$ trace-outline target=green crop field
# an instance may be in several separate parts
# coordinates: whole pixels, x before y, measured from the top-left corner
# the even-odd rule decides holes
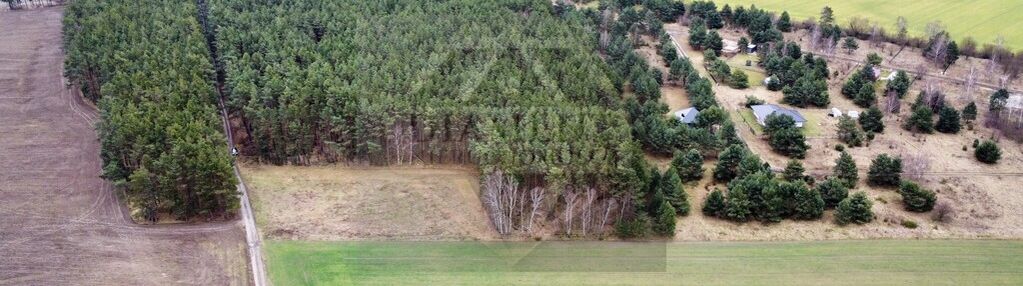
[[[747,6],[754,3],[757,7],[772,11],[789,11],[793,21],[801,21],[811,17],[817,18],[825,5],[832,6],[838,21],[845,27],[851,17],[858,16],[865,17],[884,26],[891,34],[897,30],[895,26],[897,17],[902,16],[907,18],[911,34],[922,35],[928,22],[938,20],[947,26],[947,30],[958,39],[970,36],[981,44],[994,42],[997,36],[1003,36],[1007,47],[1017,50],[1023,48],[1023,25],[1018,21],[1023,12],[1023,1],[1003,0],[860,0],[841,1],[807,0],[794,1],[790,0],[716,0],[719,8],[725,4]]]
[[[266,247],[270,277],[274,285],[390,285],[394,284],[489,285],[529,284],[534,285],[619,284],[632,285],[1023,285],[1023,241],[933,240],[877,240],[869,241],[779,242],[692,242],[670,243],[576,242],[330,242],[268,241]]]

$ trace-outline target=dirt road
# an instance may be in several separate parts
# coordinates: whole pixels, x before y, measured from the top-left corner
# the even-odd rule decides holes
[[[244,285],[249,283],[245,257],[244,233],[239,221],[208,224],[161,226],[141,226],[133,224],[126,216],[112,190],[111,184],[100,178],[101,166],[97,136],[93,127],[99,117],[96,110],[67,88],[62,76],[61,25],[62,7],[53,7],[22,11],[0,11],[0,285]]]

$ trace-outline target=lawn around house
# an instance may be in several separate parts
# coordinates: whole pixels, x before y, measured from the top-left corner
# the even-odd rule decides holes
[[[783,0],[719,0],[714,2],[720,7],[728,4],[734,8],[739,5],[748,7],[753,3],[759,8],[780,13],[788,10],[793,21],[802,21],[812,17],[816,19],[824,6],[831,6],[840,25],[847,27],[850,19],[855,16],[864,17],[883,26],[889,34],[897,31],[896,22],[899,15],[907,18],[910,34],[914,36],[924,35],[927,23],[938,20],[944,24],[953,37],[960,40],[968,36],[972,37],[981,45],[994,42],[998,35],[1004,36],[1006,47],[1015,50],[1023,49],[1023,30],[1010,19],[1023,15],[1023,1],[987,0],[964,1],[960,0],[866,0],[844,1],[806,0],[799,1]]]
[[[739,114],[737,119],[734,115],[732,120],[746,126],[753,131],[754,135],[762,135],[763,131],[763,127],[758,123],[751,109],[747,108],[743,108],[731,114]],[[800,129],[804,135],[809,137],[821,135],[821,127],[819,126],[822,120],[820,115],[816,114],[811,114],[804,112],[799,112],[807,120],[804,124],[803,128]],[[738,126],[741,128],[747,128],[742,126]]]
[[[274,285],[383,285],[406,284],[481,285],[561,285],[572,284],[679,285],[794,285],[1023,285],[1023,241],[943,240],[878,240],[791,242],[685,242],[653,243],[601,242],[316,242],[271,240],[266,242],[269,276]]]

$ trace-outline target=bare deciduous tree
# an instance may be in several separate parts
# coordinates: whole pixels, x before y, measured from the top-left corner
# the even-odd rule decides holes
[[[612,211],[616,206],[616,202],[615,198],[609,198],[605,200],[605,205],[603,215],[603,217],[599,226],[601,227],[600,231],[602,232],[604,231],[604,227],[607,226],[608,221],[611,213]]]
[[[587,235],[589,230],[592,223],[593,208],[592,207],[597,197],[597,193],[595,189],[589,188],[585,193],[585,197],[582,203],[582,212],[581,223],[580,223],[583,237]]]
[[[485,176],[482,188],[483,193],[482,198],[484,205],[487,209],[494,225],[499,234],[505,235],[510,233],[514,228],[514,219],[519,201],[519,189],[517,181],[500,171],[495,171]]]
[[[921,63],[916,66],[915,73],[915,79],[919,80],[924,78],[927,74],[928,68],[926,64],[922,63]]]
[[[565,202],[565,206],[563,212],[563,226],[565,234],[570,235],[572,234],[573,225],[576,202],[578,197],[578,193],[568,190],[563,193],[563,197]]]
[[[545,189],[537,187],[530,190],[531,210],[530,214],[526,228],[526,231],[531,233],[533,224],[538,211],[541,209],[544,197],[545,197]]]
[[[939,34],[934,39],[930,46],[930,50],[927,55],[930,60],[934,63],[940,66],[945,63],[946,57],[947,56],[949,40],[946,34]]]
[[[976,85],[977,79],[977,72],[975,67],[971,66],[970,71],[966,78],[964,85],[964,89],[963,93],[959,97],[959,101],[964,104],[968,102],[972,99],[974,89]]]
[[[885,107],[884,111],[888,114],[898,114],[901,109],[901,100],[899,99],[897,91],[891,90],[886,93],[885,102]]]
[[[903,175],[907,178],[917,181],[922,181],[925,173],[929,171],[930,167],[930,160],[926,154],[917,154],[920,152],[912,152],[910,156],[903,155],[904,170]]]

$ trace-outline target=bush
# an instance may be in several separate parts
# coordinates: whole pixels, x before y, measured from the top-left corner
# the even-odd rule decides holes
[[[981,162],[988,164],[995,164],[999,161],[1001,157],[1001,153],[1000,149],[994,141],[987,140],[977,146],[975,150],[975,157]]]
[[[954,210],[951,204],[945,200],[937,202],[934,208],[934,212],[932,216],[932,220],[939,222],[947,222],[951,221],[951,220],[954,215]]]
[[[934,206],[936,199],[935,193],[929,190],[924,189],[914,182],[903,181],[899,189],[899,193],[902,197],[906,210],[914,212],[926,212],[931,210]]]
[[[835,144],[834,150],[840,152],[844,152],[845,150],[845,146],[842,144],[837,144],[836,146]]]
[[[641,238],[647,236],[650,225],[649,218],[642,214],[637,214],[637,216],[631,219],[625,219],[616,224],[615,229],[617,236],[624,239],[635,238]]]
[[[881,154],[873,160],[868,173],[868,181],[871,185],[887,187],[899,186],[901,180],[902,162],[900,158],[895,158],[885,154]]]
[[[725,199],[722,193],[719,189],[714,189],[706,198],[704,204],[702,208],[702,212],[705,216],[718,217],[723,217],[724,212],[726,208]]]
[[[914,229],[918,227],[918,225],[915,221],[904,219],[901,221],[901,225],[907,228]]]
[[[826,208],[834,208],[843,200],[848,197],[848,189],[842,180],[833,178],[829,178],[815,186],[815,191],[819,193],[824,201]]]
[[[850,197],[843,200],[839,203],[836,214],[836,222],[841,225],[852,223],[859,224],[864,224],[873,221],[874,215],[871,209],[873,203],[869,200],[864,192],[857,192]]]
[[[752,96],[747,96],[746,99],[745,107],[749,108],[750,107],[754,105],[761,105],[765,103],[765,101],[756,97]]]
[[[749,87],[748,77],[747,74],[740,70],[736,69],[732,73],[728,81],[730,87],[737,89],[745,89]]]

